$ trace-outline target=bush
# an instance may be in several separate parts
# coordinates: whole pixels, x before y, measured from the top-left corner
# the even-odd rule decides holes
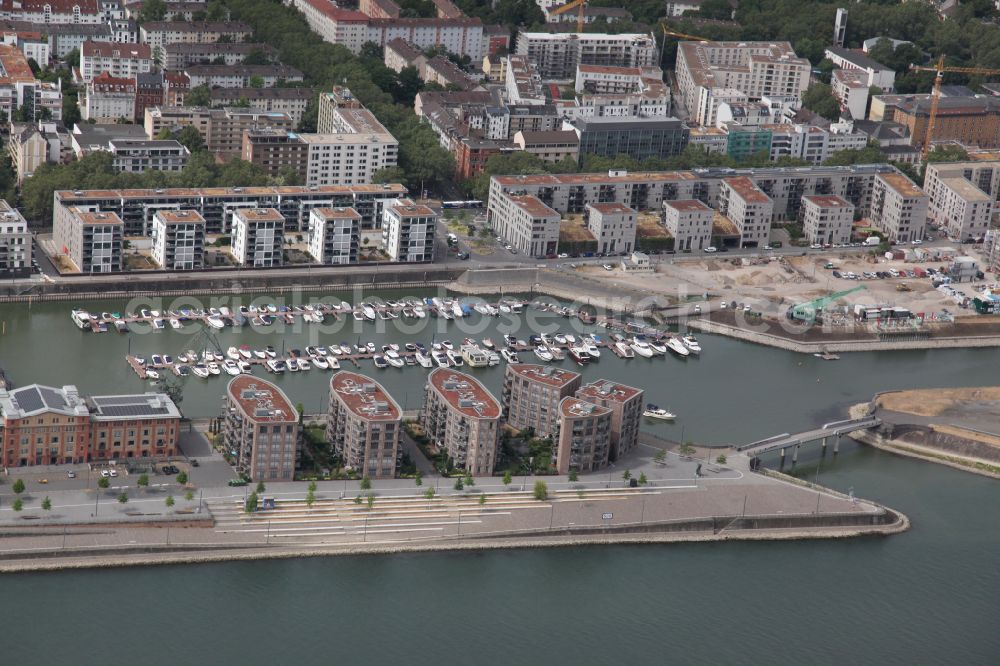
[[[547,499],[548,495],[547,484],[542,480],[537,480],[534,485],[533,495],[536,500],[543,501]]]

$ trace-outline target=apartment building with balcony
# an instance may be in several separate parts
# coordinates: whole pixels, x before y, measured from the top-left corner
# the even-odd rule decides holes
[[[303,87],[287,88],[222,88],[210,90],[211,103],[212,107],[224,107],[247,103],[249,109],[257,113],[272,114],[284,114],[288,116],[293,126],[298,126],[307,107],[314,94],[312,89]]]
[[[495,467],[499,448],[501,406],[492,394],[475,379],[469,375],[447,368],[437,368],[429,374],[425,389],[424,402],[420,415],[420,422],[427,436],[452,459],[455,467],[473,475],[491,475]]]
[[[104,71],[92,79],[87,84],[81,104],[81,118],[98,123],[114,123],[119,122],[123,119],[129,121],[135,117],[135,106],[137,91],[137,85],[135,77],[125,78],[117,78]]]
[[[723,178],[719,196],[719,213],[731,221],[740,233],[740,247],[765,247],[769,241],[774,204],[770,198],[748,177]]]
[[[385,203],[383,209],[382,230],[383,248],[392,260],[398,262],[433,262],[435,235],[439,216],[432,208],[416,203],[409,199],[397,199]]]
[[[283,82],[300,82],[304,79],[302,72],[294,67],[273,64],[253,65],[239,64],[235,65],[217,64],[193,64],[186,67],[184,71],[190,82],[190,87],[207,86],[211,88],[242,88],[251,87],[256,81],[263,87],[273,87]]]
[[[236,472],[254,481],[271,480],[293,480],[300,435],[298,412],[282,390],[264,379],[245,374],[234,377],[228,384],[225,395],[222,436],[227,450],[236,453]]]
[[[232,66],[243,63],[249,56],[259,54],[270,57],[275,54],[274,48],[269,45],[261,43],[235,43],[231,42],[215,43],[193,43],[173,42],[163,47],[164,59],[163,68],[170,70],[182,70],[191,65],[216,63],[221,60],[221,64]]]
[[[854,217],[854,206],[849,202],[838,196],[807,195],[802,198],[803,231],[805,239],[811,244],[832,245],[849,243],[851,239]]]
[[[233,211],[232,254],[237,263],[243,266],[258,267],[275,267],[283,264],[284,218],[279,211],[273,208],[246,208]]]
[[[341,456],[344,466],[372,479],[391,478],[395,476],[400,447],[402,428],[402,410],[381,384],[366,376],[354,372],[340,371],[331,377],[327,421],[327,436],[335,451]]]
[[[190,152],[184,145],[175,140],[126,139],[112,139],[108,144],[108,150],[113,156],[112,167],[119,171],[134,173],[140,173],[149,170],[155,170],[173,172],[181,171],[186,167]]]
[[[164,56],[163,50],[166,45],[174,43],[217,43],[224,37],[231,42],[245,42],[252,36],[252,28],[245,23],[237,21],[224,21],[220,22],[202,21],[197,22],[181,21],[161,21],[159,22],[147,22],[141,25],[139,31],[139,41],[150,46],[155,60],[162,63]]]
[[[604,468],[608,463],[611,450],[612,424],[613,414],[612,409],[573,397],[564,397],[558,405],[558,425],[554,451],[553,464],[558,474],[567,474],[571,472],[591,472]]]
[[[158,210],[153,216],[152,239],[152,257],[161,268],[171,270],[194,270],[204,266],[205,219],[195,210]]]
[[[181,414],[167,394],[153,393],[84,397],[75,386],[54,387],[33,384],[17,389],[0,389],[0,464],[7,468],[41,465],[76,464],[97,461],[135,459],[165,459],[177,455]]]
[[[543,257],[557,252],[561,215],[534,196],[508,196],[498,200],[498,205],[490,217],[493,228],[497,230],[498,234],[520,252],[531,257]]]
[[[517,35],[515,51],[517,55],[526,56],[536,65],[541,78],[569,80],[575,78],[577,66],[581,64],[621,67],[644,67],[657,66],[659,59],[657,46],[652,34],[558,33],[524,31]]]
[[[568,396],[572,396],[582,384],[582,376],[578,373],[550,366],[523,363],[506,365],[501,400],[504,422],[519,431],[532,430],[538,437],[555,437],[558,431],[560,402]]]
[[[0,200],[0,277],[9,278],[27,277],[30,273],[32,258],[32,236],[25,219],[17,209],[13,207],[5,200]]]
[[[928,222],[945,230],[949,238],[959,241],[984,238],[989,228],[993,213],[997,206],[996,200],[1000,193],[1000,162],[962,162],[958,163],[929,163],[925,169],[924,190],[928,196]]]
[[[637,219],[637,211],[625,205],[615,202],[587,204],[585,216],[588,228],[597,241],[598,253],[611,255],[631,253],[635,248],[635,242]]]
[[[674,240],[674,250],[680,252],[688,250],[702,250],[711,245],[711,241],[715,211],[709,206],[701,201],[693,199],[684,199],[663,202],[664,217],[664,225]]]
[[[362,218],[354,209],[349,207],[321,207],[310,210],[308,251],[315,261],[322,264],[351,265],[358,263]]]
[[[901,173],[895,172],[877,175],[873,187],[870,219],[873,226],[884,234],[891,242],[903,243],[924,237],[928,214],[928,196],[907,177]]]
[[[643,408],[644,390],[607,380],[602,379],[585,385],[576,391],[575,397],[582,400],[611,410],[611,446],[609,458],[613,462],[637,446]]]
[[[54,218],[53,239],[59,251],[71,261],[77,271],[84,274],[118,272],[122,270],[123,264],[122,244],[124,229],[124,224],[115,212],[94,212],[79,208],[71,207],[61,210]]]
[[[100,74],[106,72],[117,78],[134,78],[141,74],[150,72],[153,68],[152,56],[150,47],[145,44],[123,44],[114,42],[94,41],[85,41],[80,52],[80,75],[84,82],[88,82]]]

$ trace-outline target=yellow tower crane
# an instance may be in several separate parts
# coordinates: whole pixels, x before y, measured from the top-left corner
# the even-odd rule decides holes
[[[549,14],[556,15],[565,13],[575,8],[578,9],[577,20],[577,32],[582,34],[585,22],[585,8],[587,5],[587,0],[571,0],[571,1],[551,11]]]
[[[939,104],[941,87],[944,73],[961,73],[977,75],[993,75],[1000,74],[1000,70],[974,67],[945,67],[944,62],[943,54],[933,66],[922,66],[911,64],[909,70],[914,71],[928,71],[936,73],[931,98],[931,107],[922,149],[922,160],[925,164],[930,150]]]

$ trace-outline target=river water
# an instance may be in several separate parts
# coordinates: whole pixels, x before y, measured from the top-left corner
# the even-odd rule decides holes
[[[98,663],[118,654],[152,664],[203,663],[207,664],[448,663],[553,663],[844,664],[997,664],[1000,651],[1000,569],[995,565],[1000,546],[1000,484],[992,480],[846,443],[836,459],[810,450],[801,456],[798,474],[879,501],[909,514],[914,529],[892,538],[809,542],[701,544],[315,559],[7,576],[0,583],[7,608],[3,622],[5,659],[18,664]],[[703,334],[703,357],[685,362],[672,358],[622,361],[606,353],[584,372],[587,378],[607,377],[644,387],[650,399],[680,414],[678,424],[646,424],[667,435],[716,443],[745,442],[843,417],[843,408],[882,389],[994,384],[1000,352],[985,350],[856,354],[834,363]],[[168,331],[127,336],[82,334],[70,324],[67,304],[0,306],[0,364],[16,383],[74,383],[85,393],[137,391],[144,385],[123,362],[126,351],[177,353],[199,337]],[[331,331],[311,340],[317,326],[280,334],[222,331],[219,343],[297,347],[359,338],[353,331]],[[327,373],[314,370],[277,380],[293,400],[319,411],[325,402]],[[190,416],[215,415],[225,383],[222,377],[207,381],[187,379],[182,409]],[[424,370],[370,370],[408,408],[418,407]],[[494,319],[484,332],[439,331],[437,321],[420,331],[377,334],[369,323],[359,337],[376,341],[497,336]],[[501,368],[475,370],[486,385],[499,392]],[[89,310],[124,309],[123,303],[87,303]]]

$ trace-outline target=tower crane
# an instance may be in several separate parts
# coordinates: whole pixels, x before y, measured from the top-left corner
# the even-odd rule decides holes
[[[945,67],[944,62],[943,54],[933,66],[910,65],[910,71],[927,71],[936,73],[931,98],[931,107],[926,132],[922,149],[922,161],[926,164],[931,144],[938,111],[942,81],[945,73],[959,73],[985,75],[993,75],[1000,74],[1000,69],[993,69],[974,67]]]
[[[577,32],[582,34],[585,22],[585,9],[587,5],[587,0],[571,0],[571,1],[549,12],[552,15],[557,15],[565,13],[575,8],[578,9],[577,20]]]

